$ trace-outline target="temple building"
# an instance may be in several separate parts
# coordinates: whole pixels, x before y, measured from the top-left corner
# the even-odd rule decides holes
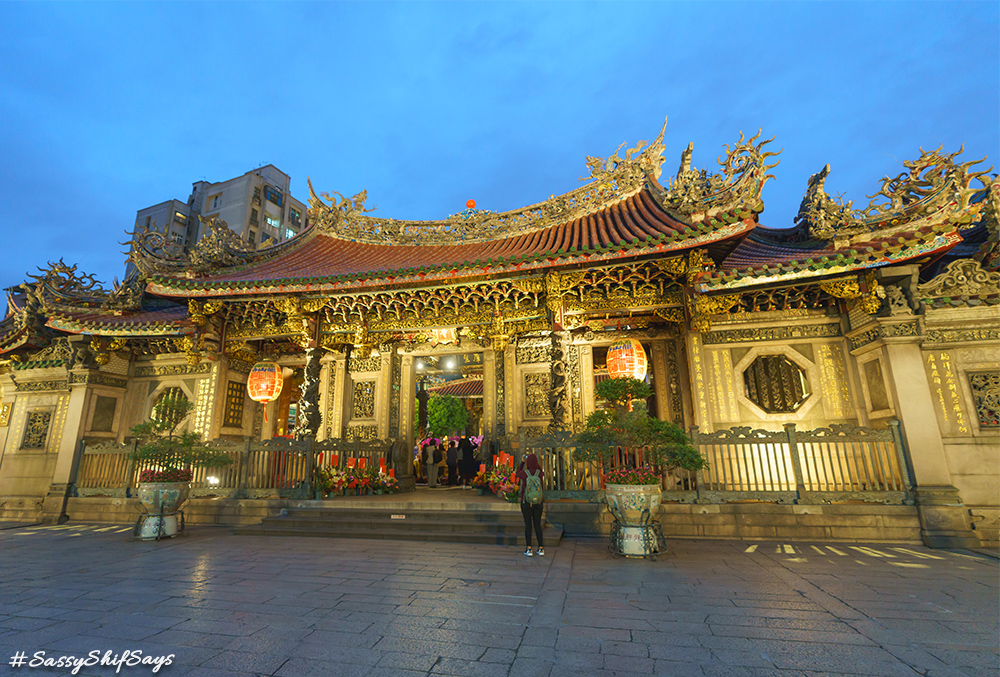
[[[652,142],[604,159],[588,157],[589,181],[578,189],[517,210],[501,213],[471,208],[440,221],[408,221],[374,216],[366,207],[366,195],[310,194],[307,228],[263,249],[234,233],[223,220],[200,215],[200,238],[186,250],[140,221],[130,259],[137,272],[110,291],[61,261],[9,292],[0,334],[0,516],[37,517],[73,492],[82,443],[125,442],[130,426],[144,419],[164,393],[181,393],[197,405],[187,425],[206,439],[242,441],[275,438],[401,441],[412,448],[421,388],[467,399],[475,413],[475,432],[498,442],[580,429],[595,404],[595,383],[606,376],[607,347],[620,338],[636,338],[649,358],[650,413],[703,435],[722,431],[895,430],[901,454],[896,470],[909,478],[900,496],[927,544],[964,547],[997,541],[1000,522],[1000,254],[998,250],[1000,182],[953,153],[923,152],[883,185],[864,210],[833,199],[823,190],[829,167],[810,177],[798,215],[788,229],[761,226],[762,192],[776,156],[758,136],[727,146],[717,173],[692,167],[692,146],[683,151],[675,177],[662,181],[663,130]],[[278,363],[286,374],[282,396],[264,406],[246,398],[247,374],[262,360]],[[454,359],[459,380],[427,383],[426,368],[441,370]],[[845,492],[841,502],[865,500],[860,485],[857,495]]]

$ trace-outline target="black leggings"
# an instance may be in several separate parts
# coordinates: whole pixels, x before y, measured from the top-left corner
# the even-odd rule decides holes
[[[533,524],[538,543],[538,547],[543,547],[542,529],[541,522],[543,508],[543,504],[532,505],[523,502],[519,504],[524,521],[525,531],[526,547],[531,548],[532,532],[532,524]]]

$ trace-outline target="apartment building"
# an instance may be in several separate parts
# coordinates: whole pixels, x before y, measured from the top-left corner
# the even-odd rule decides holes
[[[273,165],[268,164],[231,179],[220,182],[197,181],[193,183],[192,191],[186,203],[176,200],[171,200],[137,211],[136,225],[149,227],[153,224],[171,240],[183,246],[194,245],[202,235],[198,216],[221,218],[235,232],[252,245],[259,247],[268,241],[279,242],[293,237],[307,226],[307,205],[291,196],[290,177]]]

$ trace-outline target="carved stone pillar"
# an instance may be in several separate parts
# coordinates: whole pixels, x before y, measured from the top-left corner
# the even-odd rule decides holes
[[[303,372],[303,382],[300,389],[300,397],[298,403],[298,415],[295,433],[298,438],[315,438],[318,433],[321,421],[320,402],[320,395],[321,349],[313,347],[305,348],[306,362]]]
[[[969,516],[957,489],[953,484],[935,411],[931,391],[919,347],[915,341],[887,341],[885,347],[896,397],[897,409],[905,436],[909,461],[912,467],[915,498],[921,525],[921,536],[925,546],[939,548],[967,548],[980,547],[979,539],[971,527]]]
[[[57,458],[50,486],[42,505],[40,520],[42,524],[60,524],[66,522],[69,518],[65,511],[72,483],[75,481],[75,473],[79,462],[80,446],[80,434],[84,426],[85,406],[88,400],[89,388],[84,377],[80,382],[70,384],[69,400],[66,409],[65,426],[60,439]],[[87,374],[86,369],[80,373]]]
[[[418,414],[417,418],[418,434],[426,435],[428,420],[428,403],[430,396],[425,389],[425,383],[421,382],[419,384],[420,390],[416,393],[416,398],[418,402]]]
[[[552,331],[550,335],[550,382],[549,405],[552,418],[549,427],[550,432],[554,432],[566,430],[569,419],[569,396],[566,359],[563,336],[565,332]]]

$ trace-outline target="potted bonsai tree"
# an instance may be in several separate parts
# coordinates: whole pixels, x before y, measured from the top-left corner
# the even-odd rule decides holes
[[[670,422],[661,421],[647,414],[645,401],[653,392],[644,382],[632,378],[615,378],[597,384],[596,393],[609,407],[589,414],[584,430],[576,436],[575,460],[596,462],[601,465],[608,507],[615,519],[612,535],[612,550],[621,554],[646,556],[655,552],[646,527],[653,521],[660,504],[663,472],[677,468],[694,471],[706,467],[706,462],[681,428]]]
[[[195,405],[181,394],[167,393],[154,407],[149,420],[131,427],[131,432],[138,442],[129,459],[143,467],[138,478],[138,497],[147,512],[137,527],[136,534],[140,539],[149,540],[175,536],[179,530],[177,512],[181,504],[187,499],[194,468],[215,468],[230,465],[234,460],[226,453],[201,446],[199,434],[188,431],[178,431],[178,427]]]

